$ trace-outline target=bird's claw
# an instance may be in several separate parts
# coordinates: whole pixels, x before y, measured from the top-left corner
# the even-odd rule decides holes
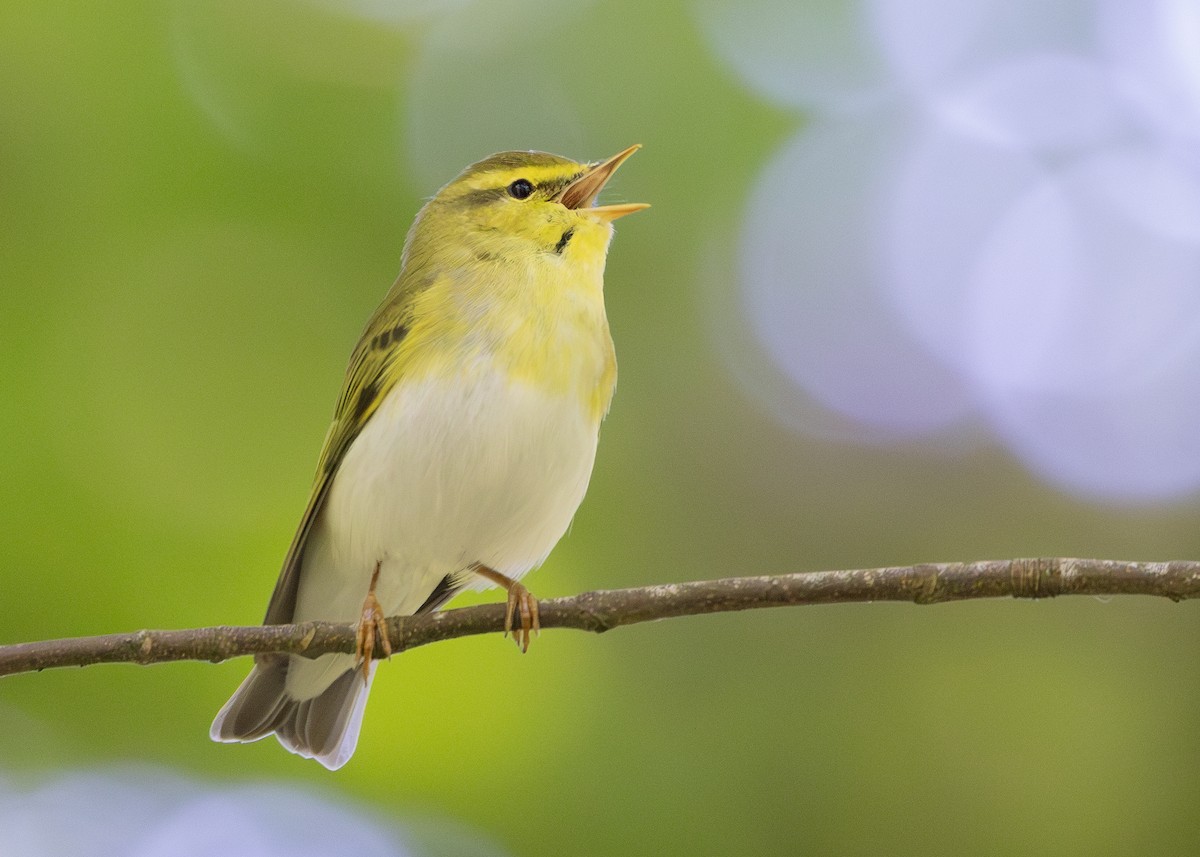
[[[356,634],[356,664],[362,668],[364,678],[369,678],[369,668],[374,655],[377,640],[387,658],[391,658],[392,652],[385,615],[373,591],[368,593],[364,602]]]
[[[540,635],[540,618],[538,601],[526,587],[518,582],[513,582],[508,591],[505,618],[505,636],[512,632],[515,641],[523,652],[527,653],[532,635]],[[514,631],[513,624],[514,614],[520,617],[520,628]]]

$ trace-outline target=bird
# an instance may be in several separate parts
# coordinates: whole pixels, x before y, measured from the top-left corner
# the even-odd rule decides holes
[[[603,161],[586,163],[539,151],[498,152],[464,169],[421,207],[406,237],[399,276],[371,317],[351,355],[308,501],[267,607],[264,625],[317,621],[357,623],[356,654],[257,655],[253,669],[213,720],[209,735],[218,742],[252,742],[273,734],[286,749],[335,770],[346,764],[356,749],[368,694],[379,662],[372,657],[377,644],[390,657],[385,617],[429,614],[466,588],[502,587],[507,591],[506,626],[524,652],[540,626],[537,601],[519,579],[542,563],[565,533],[590,483],[599,435],[616,383],[616,359],[604,304],[603,276],[615,219],[649,207],[641,203],[597,205],[597,197],[620,165],[641,147],[636,144]]]

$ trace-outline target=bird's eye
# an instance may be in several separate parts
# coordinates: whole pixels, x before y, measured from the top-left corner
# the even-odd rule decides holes
[[[514,198],[521,200],[528,198],[533,192],[533,186],[527,179],[518,179],[510,184],[507,189],[509,194]]]

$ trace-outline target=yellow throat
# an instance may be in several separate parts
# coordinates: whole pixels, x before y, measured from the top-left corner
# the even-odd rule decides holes
[[[587,164],[540,152],[503,152],[471,166],[439,191],[418,214],[405,248],[402,273],[368,327],[385,331],[402,324],[406,333],[394,359],[407,378],[434,377],[471,366],[473,358],[503,366],[513,379],[559,395],[575,395],[597,423],[607,410],[615,384],[616,364],[603,303],[603,273],[614,219],[647,207],[643,204],[594,206],[596,197],[614,172],[638,147],[634,146],[599,164]]]

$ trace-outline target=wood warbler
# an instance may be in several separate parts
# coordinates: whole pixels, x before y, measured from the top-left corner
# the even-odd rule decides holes
[[[406,239],[399,277],[367,324],[350,360],[310,497],[267,609],[265,625],[317,620],[358,623],[358,655],[258,656],[253,670],[215,718],[210,735],[219,742],[249,742],[273,733],[285,748],[336,770],[354,751],[375,666],[371,658],[378,634],[389,654],[384,616],[432,612],[465,587],[503,586],[508,592],[507,631],[520,618],[515,635],[523,650],[538,627],[536,601],[518,579],[542,562],[563,535],[584,495],[592,470],[601,422],[609,406],[616,378],[615,356],[604,309],[602,277],[614,219],[647,207],[642,204],[595,205],[596,197],[617,168],[639,147],[635,145],[600,163],[583,163],[541,152],[501,152],[467,168],[421,208]]]

